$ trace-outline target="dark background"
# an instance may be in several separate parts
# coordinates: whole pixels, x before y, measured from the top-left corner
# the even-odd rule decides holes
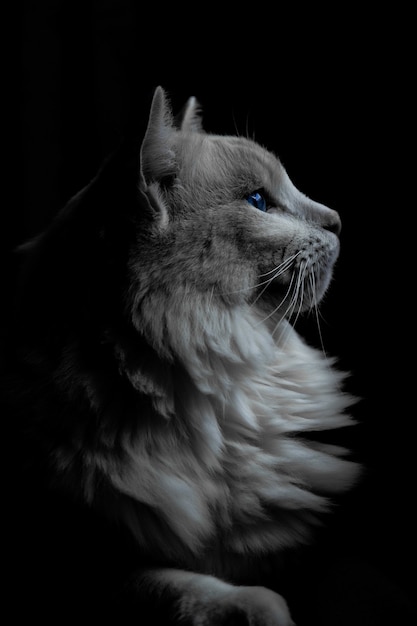
[[[409,16],[399,11],[365,15],[342,6],[336,12],[309,10],[295,4],[293,12],[252,6],[248,15],[233,15],[227,24],[224,12],[206,5],[193,7],[189,16],[160,7],[154,10],[132,0],[77,3],[44,1],[22,3],[19,24],[21,55],[20,75],[20,133],[17,200],[7,217],[5,252],[45,226],[68,198],[91,179],[104,157],[116,147],[121,137],[144,127],[154,87],[160,84],[169,92],[175,110],[179,110],[191,94],[203,104],[205,130],[221,133],[249,134],[279,155],[295,185],[312,198],[339,211],[343,222],[341,255],[330,292],[322,306],[322,332],[327,353],[339,356],[341,366],[352,373],[347,387],[362,399],[353,410],[360,424],[354,445],[367,470],[362,483],[354,493],[341,539],[353,547],[403,594],[414,595],[413,571],[416,555],[414,404],[414,320],[412,298],[415,282],[410,253],[414,249],[412,215],[415,204],[407,163],[410,159],[412,69],[410,62]],[[311,342],[319,342],[315,325],[305,324]]]

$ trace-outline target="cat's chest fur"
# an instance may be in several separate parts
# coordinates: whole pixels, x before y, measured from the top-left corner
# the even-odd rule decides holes
[[[181,360],[185,371],[175,377],[175,385],[166,387],[166,405],[175,408],[175,414],[147,437],[141,436],[126,446],[126,464],[110,477],[117,489],[156,510],[171,531],[171,547],[178,543],[179,553],[185,548],[194,554],[202,553],[219,544],[233,555],[265,553],[308,538],[311,517],[325,511],[327,507],[323,494],[342,490],[350,485],[356,472],[355,466],[342,458],[343,450],[316,443],[311,444],[296,437],[304,432],[333,428],[348,424],[350,419],[343,412],[352,399],[340,393],[341,376],[319,352],[306,345],[285,321],[280,322],[277,340],[272,334],[273,322],[263,319],[264,313],[246,305],[226,311],[211,311],[210,318],[198,321],[192,315],[192,328],[187,328],[187,316],[165,323],[170,330],[170,341]],[[133,521],[131,527],[134,533],[137,527]]]

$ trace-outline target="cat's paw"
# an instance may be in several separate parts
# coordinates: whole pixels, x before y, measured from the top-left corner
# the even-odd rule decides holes
[[[239,613],[240,610],[242,619],[235,622],[225,622],[229,625],[231,623],[238,625],[243,624],[251,626],[296,626],[291,617],[287,604],[284,598],[271,590],[261,586],[247,587],[236,587],[230,595],[230,600]]]
[[[220,594],[218,589],[214,595],[208,593],[203,602],[199,601],[195,602],[192,611],[188,606],[186,623],[192,626],[296,626],[290,614],[287,604],[283,597],[269,589],[259,586],[244,586],[234,587],[229,585],[227,589],[223,589]]]

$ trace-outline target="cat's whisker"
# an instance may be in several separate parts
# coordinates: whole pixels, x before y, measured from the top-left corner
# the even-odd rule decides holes
[[[279,306],[285,301],[288,295],[291,291],[295,279],[297,281],[296,285],[291,295],[290,300],[286,309],[284,313],[277,323],[272,333],[273,336],[278,329],[283,318],[291,318],[296,305],[299,289],[298,280],[298,276],[294,273],[291,278],[290,284],[286,294],[284,298]],[[278,307],[274,312],[280,308]]]
[[[235,133],[237,137],[241,137],[242,135],[239,130],[237,122],[234,111],[232,111],[232,116],[233,124],[235,131]]]
[[[297,289],[296,298],[296,302],[298,302],[298,309],[295,316],[293,312],[293,325],[296,324],[301,313],[304,300],[305,296],[305,278],[307,271],[307,266],[305,263],[301,268],[298,277]]]
[[[296,286],[292,300],[292,310],[290,316],[292,323],[294,326],[300,314],[300,312],[304,298],[304,284],[305,266],[300,268],[300,270],[297,275],[297,281]]]
[[[287,319],[291,317],[293,309],[295,305],[295,299],[293,295],[284,315],[279,319],[272,332],[273,337],[279,329],[280,330],[282,323],[282,319]],[[291,333],[290,326],[284,326],[284,332],[280,336],[282,343],[285,343],[286,337]]]
[[[271,278],[251,286],[236,290],[229,291],[225,292],[218,292],[218,295],[222,295],[223,296],[246,292],[251,291],[255,289],[264,285],[268,286],[274,278],[274,277]],[[257,296],[257,300],[258,298],[260,296]]]
[[[245,130],[246,134],[246,138],[249,138],[249,115],[248,113],[246,117]]]
[[[327,359],[327,354],[324,346],[324,342],[322,333],[321,328],[319,312],[319,306],[317,300],[316,293],[317,295],[315,280],[315,276],[313,271],[310,276],[310,286],[312,291],[313,307],[316,320],[319,338],[321,348],[324,355]]]
[[[262,296],[269,286],[278,276],[284,272],[287,268],[283,268],[285,269],[280,270],[269,279],[260,285],[264,284],[263,288],[258,294],[250,306],[254,306],[257,302]]]
[[[274,274],[273,276],[265,280],[250,286],[237,290],[230,291],[226,292],[219,292],[218,296],[219,295],[228,295],[250,291],[259,287],[265,286],[263,290],[259,293],[253,303],[254,305],[268,287],[272,281],[283,273],[288,270],[294,260],[301,252],[297,252],[297,253],[286,259],[279,265],[271,270],[265,273],[259,275],[259,277],[267,276],[269,274]]]
[[[296,257],[300,252],[284,260],[280,265],[266,273],[259,276],[265,276],[271,273],[271,272],[275,272],[273,276],[262,284],[265,284],[265,286],[260,292],[252,303],[252,307],[256,303],[263,294],[270,284],[275,279],[290,268],[293,262]],[[279,308],[286,298],[288,294],[288,290],[281,303],[278,307]]]
[[[300,266],[300,269],[297,274],[292,277],[296,276],[296,284],[292,295],[286,311],[285,310],[284,318],[293,319],[293,326],[297,321],[301,313],[304,298],[305,284],[305,277],[307,270],[307,264],[305,263]],[[279,320],[272,333],[273,335],[277,330],[281,320]],[[296,313],[295,312],[298,303],[298,309]],[[292,285],[293,280],[291,282]]]
[[[286,300],[291,291],[292,286],[294,278],[294,273],[291,277],[290,283],[284,296],[279,304],[266,316],[255,325],[263,324],[263,323],[277,313],[278,309],[279,310]],[[287,310],[284,315],[285,316],[288,311],[288,307]],[[291,302],[290,305],[291,307]]]
[[[259,274],[259,278],[260,277],[266,276],[279,270],[285,265],[288,266],[301,252],[301,250],[296,253],[285,259],[284,260],[281,264],[267,272]]]
[[[287,308],[281,318],[277,323],[272,333],[273,334],[276,332],[280,324],[282,318],[286,317],[290,318],[294,315],[294,311],[298,301],[299,303],[299,310],[297,313],[296,318],[297,320],[302,307],[304,286],[304,276],[306,271],[306,267],[305,263],[301,270],[297,273],[293,273],[291,277],[290,283],[284,296],[279,304],[265,317],[259,323],[263,323],[278,311],[287,299],[293,288],[294,280],[297,281],[289,302]],[[289,267],[295,258],[299,255],[301,250],[294,255],[283,262],[277,269],[278,270],[268,282],[268,284]],[[265,287],[255,300],[253,304],[258,300],[267,287]],[[300,290],[302,295],[300,296]],[[267,272],[267,274],[272,272]]]

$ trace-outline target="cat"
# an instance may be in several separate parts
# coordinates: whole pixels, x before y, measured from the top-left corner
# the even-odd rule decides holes
[[[121,606],[133,598],[142,620],[149,609],[152,622],[167,613],[172,624],[286,626],[293,624],[292,609],[282,594],[262,584],[280,554],[309,542],[332,506],[332,498],[353,488],[361,471],[344,446],[321,442],[319,432],[353,426],[354,422],[347,409],[356,401],[344,389],[345,374],[337,369],[335,361],[307,343],[294,328],[297,317],[317,307],[329,288],[339,251],[340,218],[337,212],[315,202],[296,189],[278,157],[250,138],[212,134],[204,130],[201,104],[192,96],[176,117],[165,89],[158,85],[153,94],[147,126],[138,150],[123,149],[108,159],[91,182],[68,202],[47,229],[19,248],[22,266],[10,340],[8,388],[28,442],[25,454],[41,458],[52,490],[67,494],[116,527],[127,528],[140,564],[121,592]]]

